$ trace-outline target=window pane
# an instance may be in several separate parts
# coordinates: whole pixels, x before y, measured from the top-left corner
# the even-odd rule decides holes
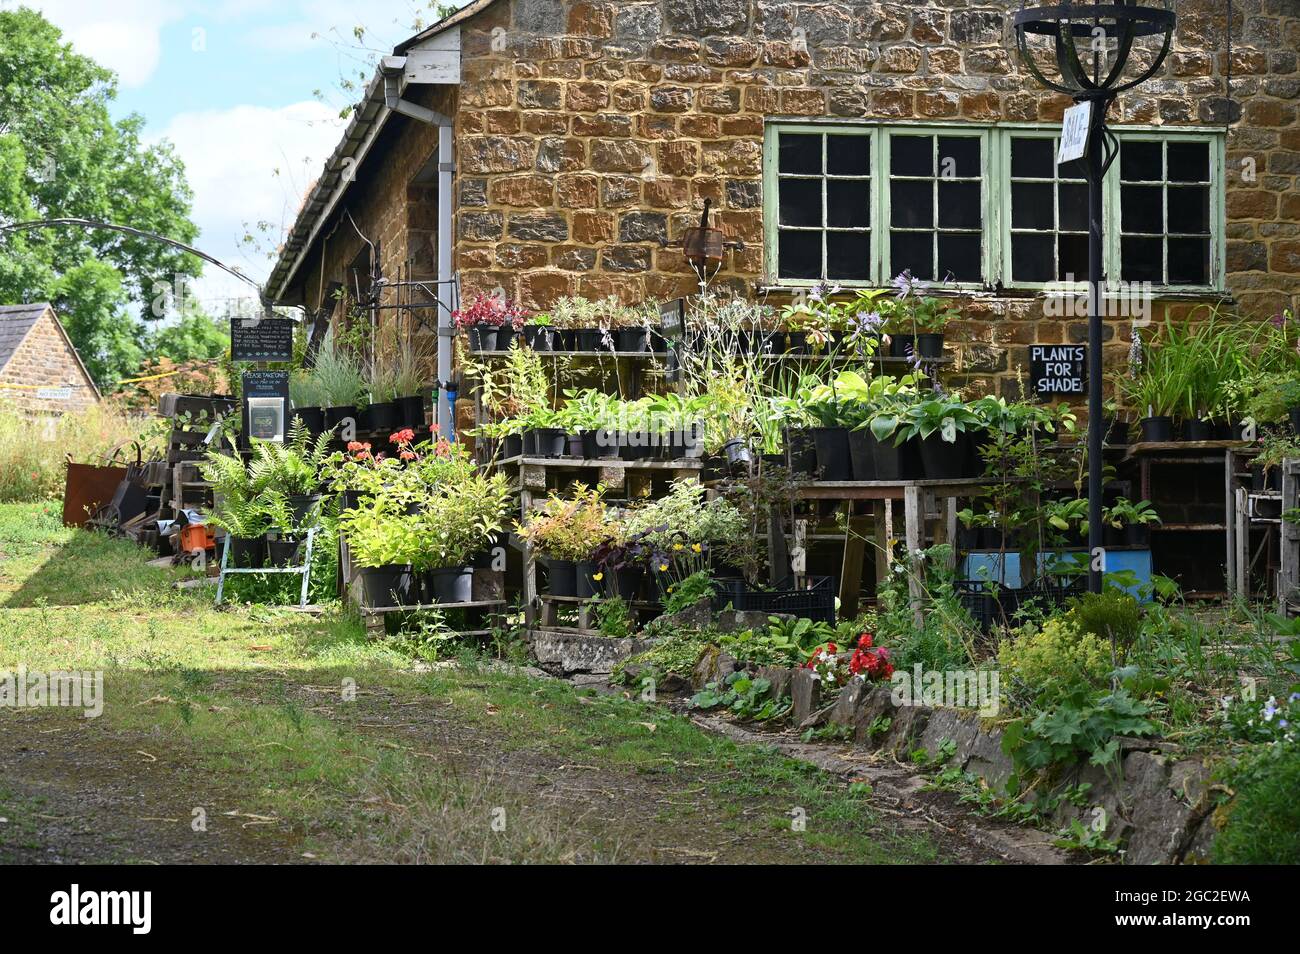
[[[931,176],[935,175],[933,152],[933,136],[920,136],[894,135],[890,137],[891,151],[890,174],[900,176]]]
[[[780,179],[779,184],[779,194],[780,224],[787,226],[822,226],[822,179]]]
[[[1121,191],[1122,232],[1130,232],[1160,234],[1163,230],[1163,189],[1159,186],[1135,186],[1123,185]]]
[[[1170,284],[1207,284],[1209,280],[1209,239],[1169,238],[1168,243],[1168,261],[1169,273],[1168,280]]]
[[[870,278],[870,237],[868,233],[843,232],[827,232],[827,253],[828,259],[827,278],[843,280],[866,280]]]
[[[1057,239],[1058,255],[1058,280],[1087,281],[1089,274],[1089,253],[1088,248],[1089,240],[1087,235],[1059,235]]]
[[[980,139],[967,137],[939,137],[939,175],[951,174],[961,178],[976,178],[981,175],[980,164]]]
[[[1012,279],[1016,282],[1047,282],[1053,280],[1052,244],[1041,236],[1022,234],[1013,234],[1011,238],[1012,246]]]
[[[828,225],[841,227],[864,228],[871,226],[870,210],[871,188],[869,180],[833,180],[827,180],[827,209]]]
[[[1159,181],[1163,179],[1162,156],[1162,142],[1131,141],[1121,144],[1121,180],[1126,181]]]
[[[871,161],[870,138],[866,136],[848,135],[827,135],[827,173],[833,175],[867,176],[871,174]]]
[[[981,236],[977,234],[950,234],[940,233],[938,240],[938,269],[940,278],[946,278],[950,275],[954,281],[978,281],[982,280],[981,267]]]
[[[1018,229],[1052,230],[1054,226],[1053,215],[1053,186],[1048,183],[1022,183],[1016,182],[1011,184],[1012,194],[1012,227]]]
[[[938,185],[939,223],[940,228],[969,229],[979,229],[982,223],[981,214],[981,191],[979,182],[949,182],[941,180]]]
[[[1171,142],[1167,146],[1168,180],[1174,182],[1209,182],[1209,144],[1204,142],[1183,143]]]
[[[1078,180],[1086,180],[1087,176],[1087,170],[1086,159],[1077,159],[1057,166],[1057,178],[1061,179]]]
[[[1053,178],[1055,162],[1053,140],[1037,138],[1013,138],[1011,146],[1011,176],[1016,177],[1039,178]]]
[[[1063,231],[1088,231],[1088,188],[1086,184],[1082,185],[1067,183],[1058,185],[1059,221],[1059,229]]]
[[[890,257],[889,270],[892,275],[896,275],[909,268],[914,277],[929,280],[934,280],[933,257],[933,232],[892,232],[890,242]]]
[[[1168,228],[1171,233],[1209,233],[1209,187],[1178,187],[1169,189],[1168,200]]]
[[[822,232],[798,232],[780,231],[778,245],[779,273],[780,277],[798,279],[821,279]]]
[[[1163,281],[1162,270],[1163,239],[1157,238],[1140,238],[1124,237],[1121,241],[1121,279],[1127,281],[1148,281],[1159,284]]]
[[[933,185],[931,181],[904,181],[891,181],[890,197],[891,209],[891,224],[900,227],[932,227],[934,223],[933,194]]]
[[[822,174],[822,138],[820,134],[814,135],[790,134],[782,133],[779,138],[779,172],[787,174]]]

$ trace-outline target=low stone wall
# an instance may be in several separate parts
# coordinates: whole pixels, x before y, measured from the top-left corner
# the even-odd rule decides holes
[[[1049,817],[1052,824],[1064,828],[1077,818],[1087,829],[1100,824],[1106,838],[1123,846],[1125,864],[1194,863],[1207,860],[1216,830],[1211,813],[1209,768],[1197,760],[1177,759],[1168,753],[1176,747],[1158,740],[1122,739],[1119,765],[1108,770],[1081,764],[1036,782],[1036,791],[1052,795],[1090,784],[1081,806],[1062,798]],[[770,680],[773,697],[791,696],[794,724],[802,729],[826,723],[852,727],[855,745],[906,760],[920,747],[935,755],[950,740],[956,747],[945,763],[984,780],[994,792],[1002,793],[1015,768],[1002,748],[1002,730],[972,711],[916,705],[894,706],[889,688],[855,681],[834,696],[823,699],[820,685],[807,670],[757,666],[756,676]],[[698,667],[692,680],[698,688],[743,666],[721,653],[706,667]],[[879,731],[881,716],[890,720],[887,730]]]

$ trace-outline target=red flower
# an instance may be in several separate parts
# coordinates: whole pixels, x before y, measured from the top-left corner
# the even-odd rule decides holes
[[[431,433],[437,434],[440,430],[440,424],[436,423],[431,424],[429,429]]]
[[[872,634],[868,632],[864,632],[860,637],[857,646],[862,649],[867,649],[873,647],[873,639]]]
[[[399,456],[402,461],[411,461],[417,459],[417,455],[413,452],[408,450],[402,450]]]
[[[826,644],[826,651],[834,655],[837,651],[836,643],[830,642]]]
[[[362,449],[362,444],[357,441],[350,441],[347,446],[347,450],[350,452],[354,452]]]
[[[407,428],[391,434],[388,442],[395,444],[403,444],[410,443],[414,438],[414,430]]]

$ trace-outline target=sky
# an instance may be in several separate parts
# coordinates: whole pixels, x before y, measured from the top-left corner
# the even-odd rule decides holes
[[[74,48],[119,74],[119,95],[112,112],[119,118],[133,112],[145,117],[147,140],[170,139],[184,163],[194,196],[193,218],[201,230],[197,247],[260,281],[266,277],[272,264],[265,252],[273,250],[339,138],[345,122],[338,113],[361,94],[340,89],[341,75],[373,72],[366,59],[370,51],[389,52],[396,43],[414,33],[417,19],[426,24],[436,19],[427,0],[158,0],[0,0],[0,8],[33,7],[62,29]],[[209,266],[193,291],[213,313],[222,313],[226,298],[249,296],[249,286]],[[260,252],[241,245],[247,224],[270,222],[272,229]],[[352,32],[358,25],[366,29],[360,42]]]

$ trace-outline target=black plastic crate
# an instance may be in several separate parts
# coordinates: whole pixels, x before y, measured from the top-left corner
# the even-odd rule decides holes
[[[834,625],[836,592],[833,577],[806,577],[804,587],[796,587],[793,577],[787,577],[771,590],[755,589],[743,580],[717,580],[713,603],[715,611],[723,610],[729,605],[737,611],[755,611],[796,616]]]

